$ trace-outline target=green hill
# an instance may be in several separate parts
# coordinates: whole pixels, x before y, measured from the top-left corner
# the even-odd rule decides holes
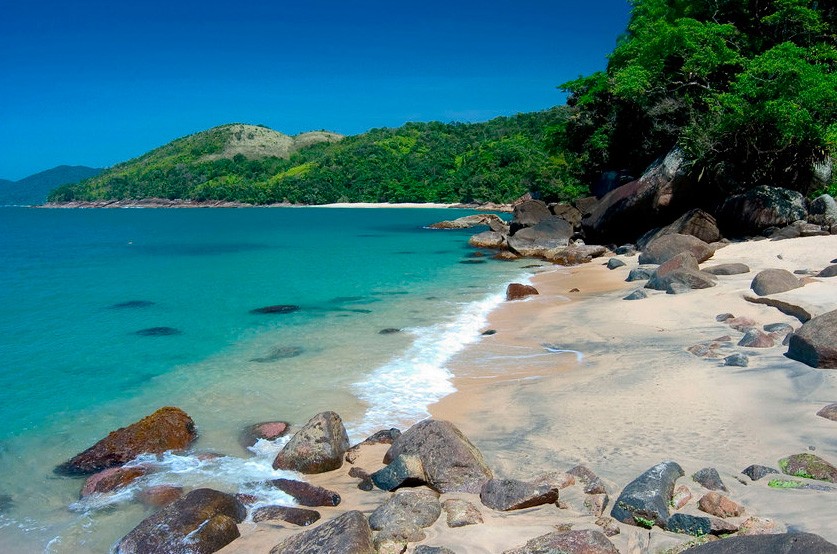
[[[61,185],[73,184],[101,173],[103,169],[80,166],[72,166],[62,165],[30,176],[18,181],[0,180],[0,205],[34,205],[43,203],[51,190]]]

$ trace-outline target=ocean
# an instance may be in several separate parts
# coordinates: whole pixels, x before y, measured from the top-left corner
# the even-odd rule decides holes
[[[168,405],[180,407],[196,421],[200,437],[190,453],[146,460],[157,469],[142,482],[254,492],[267,503],[288,500],[253,483],[286,475],[270,466],[283,441],[261,443],[249,451],[237,439],[244,426],[261,421],[284,420],[298,426],[322,410],[340,413],[354,442],[381,428],[405,427],[427,416],[426,406],[454,391],[446,362],[467,345],[480,340],[487,314],[502,301],[506,283],[524,278],[523,262],[500,262],[477,256],[466,240],[475,230],[427,230],[425,225],[470,214],[465,210],[320,208],[51,210],[0,207],[0,435],[0,552],[102,553],[151,512],[133,500],[133,487],[115,496],[78,499],[83,480],[56,476],[51,469],[113,431]],[[279,313],[253,313],[260,308],[279,305],[294,306]]]

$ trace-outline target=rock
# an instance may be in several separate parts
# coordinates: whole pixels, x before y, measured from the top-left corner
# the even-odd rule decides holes
[[[436,493],[425,489],[401,489],[396,492],[383,504],[373,511],[369,517],[369,525],[374,530],[394,530],[405,525],[423,528],[431,526],[440,516],[442,508]]]
[[[647,298],[647,293],[642,289],[637,289],[632,292],[628,295],[623,298],[623,300],[637,300]]]
[[[524,546],[506,551],[503,554],[618,554],[618,551],[603,533],[593,530],[578,530],[565,532],[552,532],[529,540]]]
[[[479,450],[450,422],[438,420],[428,419],[414,425],[395,440],[385,456],[384,463],[389,463],[402,454],[417,456],[421,462],[426,480],[429,486],[440,493],[453,492],[465,492],[478,493],[484,483],[493,477],[492,473]]]
[[[572,245],[565,247],[548,250],[542,253],[541,257],[547,261],[564,266],[578,265],[590,262],[594,258],[604,255],[607,251],[606,247],[598,245],[585,245]]]
[[[816,415],[833,421],[837,421],[837,403],[833,403],[828,405],[827,405],[818,411]]]
[[[635,268],[631,269],[627,278],[626,277],[626,282],[631,282],[641,280],[646,280],[650,279],[654,272],[657,267],[643,267],[642,266]]]
[[[722,313],[717,315],[716,314],[715,320],[718,322],[725,322],[729,320],[733,319],[736,317],[731,313]]]
[[[413,552],[416,554],[455,554],[455,552],[445,547],[436,547],[424,545],[419,545]]]
[[[463,499],[448,499],[441,504],[446,514],[448,528],[454,528],[483,523],[483,518],[479,510],[475,505],[468,501]]]
[[[753,348],[766,348],[774,346],[775,343],[773,338],[769,335],[755,328],[752,328],[747,330],[742,338],[738,343],[738,346]]]
[[[580,228],[581,221],[583,216],[582,212],[577,208],[573,206],[565,204],[555,204],[548,206],[551,213],[567,221],[575,228]]]
[[[700,510],[720,518],[737,517],[744,513],[744,508],[727,497],[715,491],[705,494],[698,502],[698,507]]]
[[[145,519],[117,543],[113,550],[114,554],[144,554],[152,552],[164,552],[168,554],[176,554],[209,553],[217,551],[240,536],[237,526],[246,516],[246,509],[234,496],[206,488],[197,489]]]
[[[197,437],[194,421],[182,410],[172,407],[164,407],[130,426],[114,431],[88,449],[55,468],[55,474],[73,476],[91,474],[112,467],[123,465],[144,453],[158,454],[166,451],[186,449]]]
[[[776,298],[764,297],[753,297],[746,295],[742,296],[746,301],[757,304],[767,305],[773,307],[786,314],[797,318],[801,322],[807,322],[813,317],[805,308],[795,303],[783,301]]]
[[[825,481],[833,483],[837,483],[837,468],[825,460],[811,453],[803,453],[790,456],[779,461],[779,467],[783,473],[793,476]]]
[[[763,234],[767,234],[770,239],[774,241],[779,240],[784,240],[802,237],[815,236],[824,236],[830,233],[823,230],[821,226],[808,223],[800,220],[792,223],[789,225],[776,230],[765,230]]]
[[[727,356],[723,359],[725,366],[740,367],[748,367],[749,359],[747,355],[740,353],[736,353],[731,355]]]
[[[704,268],[703,271],[714,275],[728,276],[731,275],[745,274],[750,272],[750,268],[746,264],[740,263],[726,263]]]
[[[385,328],[378,331],[378,334],[384,335],[388,335],[400,333],[402,329],[396,328]]]
[[[300,508],[281,506],[266,506],[256,509],[253,513],[252,520],[255,524],[263,521],[278,520],[284,521],[299,526],[307,526],[319,520],[321,516],[319,512],[312,510]]]
[[[140,491],[136,496],[137,500],[146,506],[158,508],[169,505],[182,497],[184,491],[183,487],[171,485],[158,485]]]
[[[126,486],[147,473],[147,469],[140,466],[129,467],[109,468],[91,476],[85,482],[81,491],[81,497],[87,496],[93,493],[107,493]]]
[[[388,465],[372,474],[371,478],[375,486],[383,490],[391,491],[403,485],[413,483],[427,483],[427,477],[425,474],[423,464],[419,455],[401,454],[391,461]]]
[[[813,224],[825,226],[831,226],[837,223],[837,203],[834,198],[827,194],[823,194],[814,199],[810,202],[808,212],[809,212],[808,221]]]
[[[304,348],[297,346],[279,346],[272,349],[267,355],[259,357],[253,358],[249,361],[260,363],[270,363],[284,359],[296,357],[304,353]]]
[[[665,291],[669,294],[676,294],[693,290],[709,288],[716,286],[716,276],[704,272],[687,269],[676,269],[663,275],[654,274],[645,286],[646,288]]]
[[[340,554],[377,554],[372,537],[372,533],[366,518],[360,511],[349,511],[313,529],[295,535],[272,548],[269,554],[325,554],[329,553]]]
[[[504,228],[507,228],[507,224],[495,214],[475,214],[452,220],[443,221],[432,224],[427,227],[430,229],[463,229],[470,228],[482,225],[488,226],[494,231],[502,232]]]
[[[814,318],[807,322],[798,330],[790,335],[788,351],[786,355],[790,358],[804,363],[812,367],[819,368],[837,369],[837,309]]]
[[[506,293],[506,300],[509,301],[518,300],[533,295],[538,295],[539,293],[534,286],[517,283],[511,283],[507,286]]]
[[[609,501],[609,496],[605,493],[586,494],[583,505],[589,514],[595,517],[599,517],[603,515]]]
[[[139,300],[132,300],[114,304],[108,307],[114,309],[131,309],[144,308],[149,307],[155,304],[155,303],[151,301]]]
[[[734,317],[725,321],[731,328],[737,331],[741,332],[745,332],[757,326],[757,322],[750,318],[743,316]]]
[[[479,248],[502,249],[506,247],[507,243],[505,234],[494,231],[485,231],[470,237],[468,244],[473,247]]]
[[[246,448],[252,446],[259,440],[265,440],[272,441],[287,434],[290,426],[289,423],[281,421],[270,421],[253,424],[247,427],[241,432],[239,439],[240,444]]]
[[[709,517],[710,525],[710,534],[717,536],[722,535],[728,535],[739,531],[739,526],[732,522],[719,518],[713,517]]]
[[[556,490],[561,490],[575,484],[575,476],[568,473],[560,472],[547,472],[535,478],[532,483],[536,485],[546,485]]]
[[[180,330],[175,328],[163,326],[155,327],[142,329],[134,332],[135,335],[142,336],[154,337],[165,336],[173,336],[183,334]]]
[[[837,553],[837,546],[814,534],[808,533],[787,533],[783,534],[742,536],[731,537],[721,540],[707,543],[693,547],[688,550],[689,554],[808,554],[832,554]]]
[[[664,526],[669,517],[669,502],[672,496],[676,479],[684,475],[683,469],[674,461],[665,461],[649,469],[627,485],[619,496],[611,512],[611,516],[618,521],[633,525],[637,525],[649,528],[654,525]]]
[[[702,536],[710,534],[711,530],[711,522],[709,518],[696,516],[681,513],[677,513],[668,518],[666,525],[666,529],[671,532],[696,536]]]
[[[701,209],[692,209],[684,214],[672,223],[660,229],[650,231],[641,237],[637,242],[637,247],[642,250],[652,241],[662,236],[669,234],[680,234],[693,236],[707,243],[717,242],[721,239],[721,235],[714,217]]]
[[[301,308],[296,305],[270,305],[272,306],[267,306],[250,310],[250,314],[285,314],[292,313],[297,311]]]
[[[818,273],[816,276],[822,278],[828,278],[837,276],[837,264],[834,264],[827,267]]]
[[[671,234],[660,237],[649,243],[644,251],[640,254],[639,261],[640,264],[662,264],[677,255],[683,252],[691,252],[700,264],[710,258],[714,252],[712,248],[706,243],[689,235]]]
[[[776,522],[770,519],[753,516],[751,516],[741,523],[739,527],[739,535],[745,536],[752,535],[757,535],[774,534],[778,532]]]
[[[722,481],[716,469],[708,467],[700,470],[692,475],[692,479],[707,489],[718,491],[718,490],[726,492],[728,490]]]
[[[547,250],[568,246],[569,240],[574,234],[573,225],[558,217],[551,215],[535,225],[520,229],[507,238],[508,248],[513,252],[522,256],[542,256]],[[511,229],[514,230],[514,223]]]
[[[291,470],[306,474],[322,473],[340,468],[343,462],[343,458],[349,447],[349,440],[345,428],[339,415],[334,412],[328,411],[316,415],[301,429],[290,440],[283,448],[273,462],[273,468]]]
[[[482,486],[480,493],[480,499],[485,506],[498,511],[508,511],[522,509],[547,504],[554,504],[558,499],[558,491],[548,485],[531,483],[518,480],[506,479],[491,479]]]
[[[746,475],[753,481],[759,480],[769,474],[777,474],[780,472],[778,470],[770,467],[761,465],[753,464],[742,470],[742,474]]]
[[[766,324],[763,326],[763,330],[776,336],[783,336],[793,332],[793,327],[786,323],[774,323],[772,324]]]
[[[760,272],[756,275],[751,283],[751,288],[758,296],[764,296],[784,292],[801,287],[802,285],[798,278],[788,271],[783,269],[767,269]]]
[[[513,231],[521,228],[534,226],[546,219],[553,217],[553,214],[544,202],[539,200],[526,200],[515,205],[513,209],[512,227]]]
[[[352,467],[348,473],[350,477],[354,477],[360,479],[360,481],[357,486],[359,490],[368,491],[366,492],[373,490],[374,484],[372,480],[371,475],[364,470],[360,468],[356,467]]]
[[[773,227],[784,227],[794,222],[806,218],[805,199],[800,193],[786,189],[774,187],[758,186],[742,194],[730,196],[722,205],[717,215],[719,226],[724,235],[731,236],[753,236],[761,234],[764,230]]]
[[[607,268],[611,270],[613,270],[617,268],[626,266],[625,262],[617,258],[610,258],[607,263]]]
[[[294,498],[298,504],[309,507],[324,506],[336,506],[340,504],[341,498],[338,493],[330,490],[301,481],[280,478],[269,481],[270,485],[284,492]]]
[[[671,505],[676,509],[680,509],[684,507],[692,498],[691,492],[687,486],[681,484],[676,487],[673,493],[672,498]]]
[[[514,261],[520,259],[520,256],[512,252],[506,251],[500,251],[493,255],[492,258],[493,259],[501,261]]]

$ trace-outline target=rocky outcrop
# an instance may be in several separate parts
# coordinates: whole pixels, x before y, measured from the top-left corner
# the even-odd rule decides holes
[[[88,478],[82,488],[80,496],[84,497],[94,493],[108,493],[128,485],[146,474],[148,470],[141,466],[130,467],[110,468],[93,475]]]
[[[340,468],[343,463],[343,458],[349,448],[349,439],[341,418],[334,412],[328,411],[316,415],[299,431],[294,435],[277,456],[273,463],[273,468],[291,470],[307,474],[321,473]]]
[[[684,473],[680,465],[672,461],[666,461],[656,465],[645,472],[627,485],[619,496],[611,512],[611,516],[618,521],[625,523],[649,528],[653,525],[664,527],[669,517],[669,505],[677,478],[682,477]]]
[[[479,226],[487,226],[493,231],[504,233],[508,233],[508,224],[495,214],[475,214],[453,220],[443,221],[429,225],[428,228],[433,229],[464,229]]]
[[[637,246],[641,251],[652,241],[662,236],[669,234],[680,234],[693,236],[707,243],[717,242],[722,238],[715,219],[712,215],[700,209],[696,208],[687,212],[672,223],[660,229],[650,231],[637,240]]]
[[[603,533],[593,530],[576,530],[564,532],[554,532],[534,538],[521,547],[505,551],[504,554],[545,554],[550,553],[585,554],[618,554],[618,550]]]
[[[341,498],[338,493],[306,482],[289,479],[280,478],[269,481],[270,485],[284,492],[294,498],[297,503],[303,506],[313,507],[320,506],[336,506],[340,504]]]
[[[779,461],[779,466],[783,473],[794,476],[830,482],[837,483],[837,467],[816,455],[809,453],[801,453],[784,458]]]
[[[485,231],[472,236],[469,240],[469,245],[478,248],[501,249],[505,248],[507,244],[506,234],[493,231]]]
[[[114,554],[144,554],[152,552],[164,552],[168,554],[207,554],[217,551],[240,536],[237,526],[244,518],[246,514],[245,508],[234,496],[210,489],[197,489],[144,520],[116,544]]]
[[[506,300],[510,301],[522,299],[532,295],[538,295],[539,293],[537,289],[530,285],[515,283],[511,283],[507,286],[506,293]]]
[[[784,227],[796,221],[805,219],[807,215],[804,197],[798,192],[776,187],[759,186],[744,193],[729,197],[722,205],[717,215],[719,226],[724,235],[732,237],[760,235],[764,230],[773,227]]]
[[[778,553],[787,554],[837,554],[837,546],[828,542],[818,535],[807,533],[786,533],[782,534],[770,534],[737,536],[696,546],[688,550],[689,554],[774,554]]]
[[[771,295],[799,288],[803,285],[797,277],[787,270],[772,268],[763,270],[756,275],[751,283],[751,288],[757,295],[762,296]]]
[[[197,437],[194,421],[183,411],[174,407],[164,407],[130,426],[114,431],[88,449],[55,468],[55,472],[60,475],[83,475],[95,473],[105,469],[122,465],[145,453],[159,454],[171,450],[186,449]]]
[[[365,516],[360,511],[350,511],[315,528],[293,536],[272,548],[269,554],[323,554],[327,553],[354,554],[377,554],[372,537],[372,532]]]
[[[790,335],[788,351],[786,355],[790,358],[804,363],[812,367],[819,368],[837,369],[837,309],[809,320],[798,330]]]
[[[508,511],[522,509],[547,504],[554,504],[558,499],[559,495],[558,490],[546,484],[541,484],[509,479],[491,479],[484,484],[480,491],[480,499],[485,506],[498,511]]]
[[[638,259],[640,264],[662,264],[677,255],[683,252],[689,252],[701,263],[707,260],[714,254],[714,250],[708,244],[697,238],[689,235],[673,234],[669,234],[661,237],[649,243]]]
[[[513,233],[507,239],[508,248],[513,252],[522,256],[529,256],[536,257],[551,249],[567,246],[574,231],[570,223],[559,217],[551,215],[532,226],[522,228],[514,232],[514,226],[512,226]]]
[[[511,233],[513,234],[522,228],[535,226],[542,221],[550,218],[554,215],[543,201],[528,199],[514,205],[511,227]]]

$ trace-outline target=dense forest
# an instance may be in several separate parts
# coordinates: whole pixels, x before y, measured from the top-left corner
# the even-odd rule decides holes
[[[258,204],[281,202],[316,204],[337,202],[508,202],[529,191],[547,200],[565,200],[584,195],[603,174],[615,174],[625,180],[639,176],[648,165],[677,146],[685,152],[695,176],[712,192],[723,195],[764,184],[796,189],[806,194],[837,193],[834,165],[837,142],[837,7],[823,0],[634,0],[630,23],[609,57],[606,70],[561,85],[569,95],[567,105],[540,112],[497,118],[485,123],[410,123],[398,128],[377,129],[341,140],[307,141],[276,156],[224,155],[235,126],[223,126],[180,139],[134,160],[115,166],[98,177],[51,192],[50,201],[159,197],[204,200],[234,200]]]

